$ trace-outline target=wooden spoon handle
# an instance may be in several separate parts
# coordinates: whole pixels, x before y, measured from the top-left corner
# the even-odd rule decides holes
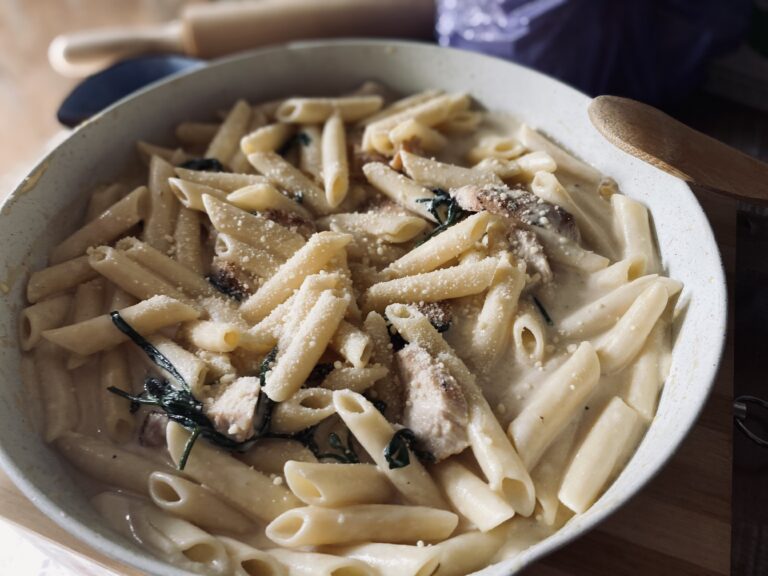
[[[633,100],[614,96],[599,96],[590,103],[589,116],[594,126],[615,146],[689,183],[740,199],[755,202],[768,203],[768,165],[687,126],[655,108]]]

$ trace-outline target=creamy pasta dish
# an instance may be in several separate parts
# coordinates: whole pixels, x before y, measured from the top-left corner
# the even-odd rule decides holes
[[[552,533],[593,504],[622,470],[652,419],[669,364],[671,311],[682,284],[664,276],[646,207],[620,193],[616,184],[527,125],[480,108],[468,95],[431,90],[396,100],[380,85],[370,83],[342,97],[286,99],[261,103],[238,101],[215,121],[178,124],[176,147],[137,144],[146,168],[92,192],[80,227],[51,250],[47,267],[31,274],[27,287],[28,306],[19,314],[23,373],[33,423],[61,455],[108,524],[161,559],[205,575],[465,575],[518,552]]]

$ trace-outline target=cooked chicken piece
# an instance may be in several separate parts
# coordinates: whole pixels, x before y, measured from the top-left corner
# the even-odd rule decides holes
[[[416,308],[429,319],[430,323],[436,328],[438,332],[444,332],[449,329],[453,316],[451,305],[448,301],[440,301],[438,302],[429,302],[416,304]]]
[[[512,252],[521,260],[525,262],[530,268],[529,273],[532,277],[536,272],[540,275],[542,283],[547,284],[552,280],[553,275],[544,249],[535,233],[531,230],[517,227],[512,227],[509,231],[508,236]]]
[[[166,442],[166,428],[168,421],[167,416],[161,412],[153,411],[147,414],[142,424],[139,435],[139,441],[142,446],[153,447],[165,446]]]
[[[580,236],[574,217],[564,209],[541,199],[521,186],[510,188],[506,186],[488,186],[467,185],[452,192],[463,209],[475,212],[485,210],[492,213],[508,217],[514,220],[530,226],[536,226],[553,231],[560,235],[579,242]]]
[[[219,384],[211,387],[211,396],[203,400],[204,413],[211,421],[217,431],[239,442],[249,439],[254,433],[254,419],[260,391],[259,377],[247,376],[238,378],[229,384]]]
[[[414,344],[409,344],[395,354],[400,378],[404,387],[406,398],[402,424],[413,431],[421,446],[435,457],[436,461],[440,461],[452,455],[462,452],[469,444],[466,430],[468,425],[468,408],[466,400],[459,385],[443,364],[435,359],[423,348]]]

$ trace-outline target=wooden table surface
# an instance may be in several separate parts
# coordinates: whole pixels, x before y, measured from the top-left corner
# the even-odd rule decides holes
[[[731,403],[733,388],[733,333],[729,328],[727,349],[712,395],[696,425],[673,460],[637,497],[595,530],[525,571],[527,576],[643,576],[726,575],[730,573],[731,501]],[[56,106],[74,83],[56,75],[48,68],[45,56],[49,39],[61,32],[91,26],[160,20],[173,13],[180,0],[126,2],[117,0],[0,0],[0,125],[5,135],[1,140],[0,197],[10,191],[8,181],[14,171],[31,162],[50,139],[60,132],[54,117]],[[110,563],[89,551],[32,507],[5,476],[0,473],[0,515],[55,542]],[[735,203],[702,194],[698,194],[707,211],[721,247],[730,282],[733,277],[735,257]],[[685,112],[689,120],[722,138],[734,127],[713,121],[712,111],[722,111],[721,103],[704,98]],[[766,137],[768,143],[768,120],[761,115]],[[741,112],[745,123],[749,123],[751,111]],[[746,151],[768,154],[758,148]],[[137,574],[124,569],[124,574]],[[743,143],[736,134],[736,143]]]

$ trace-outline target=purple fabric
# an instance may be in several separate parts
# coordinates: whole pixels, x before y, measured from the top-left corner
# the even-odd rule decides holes
[[[607,93],[629,96],[656,104],[663,104],[682,99],[703,80],[707,63],[714,57],[736,47],[745,34],[751,10],[751,0],[438,0],[437,36],[441,44],[487,53],[509,59],[542,71],[593,95]]]

